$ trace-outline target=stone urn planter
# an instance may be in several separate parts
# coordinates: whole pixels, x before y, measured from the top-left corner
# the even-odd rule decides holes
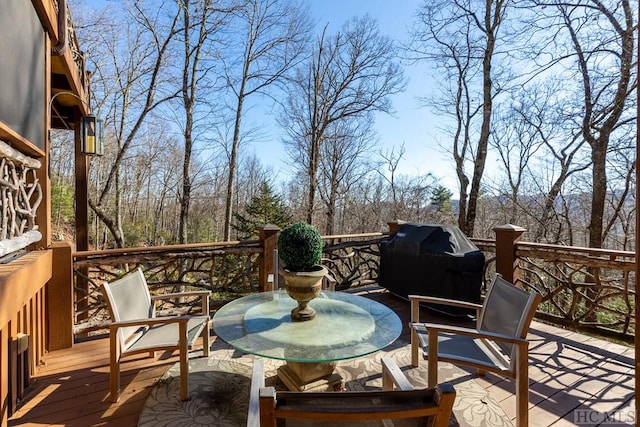
[[[306,321],[315,318],[315,310],[307,304],[319,294],[322,288],[322,281],[328,271],[320,263],[323,245],[323,241],[317,229],[310,224],[300,223],[294,223],[281,231],[278,237],[278,252],[284,266],[280,272],[285,279],[285,288],[289,296],[298,302],[298,306],[291,311],[292,321]]]
[[[285,281],[285,289],[288,295],[299,304],[291,312],[292,321],[304,321],[313,319],[316,315],[315,309],[308,305],[310,301],[319,295],[322,289],[322,282],[327,273],[327,269],[323,266],[317,264],[312,271],[290,271],[284,268],[280,271]]]

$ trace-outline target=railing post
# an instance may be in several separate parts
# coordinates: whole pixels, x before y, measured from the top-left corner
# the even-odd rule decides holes
[[[259,282],[261,291],[265,291],[267,288],[267,276],[271,273],[277,274],[277,272],[273,272],[274,267],[273,258],[273,252],[277,247],[277,239],[280,229],[277,225],[268,224],[259,228],[259,238],[263,251],[259,263]]]
[[[505,280],[514,284],[520,279],[520,269],[518,260],[516,256],[515,243],[520,240],[522,234],[527,230],[524,228],[510,224],[507,224],[493,228],[493,230],[496,234],[496,272],[502,275]]]
[[[73,325],[74,321],[73,292],[73,278],[72,249],[70,244],[66,242],[54,242],[51,247],[54,268],[53,269],[52,276],[47,286],[46,301],[47,311],[47,347],[48,351],[63,349],[72,347],[73,341]]]
[[[406,221],[400,220],[393,220],[395,221],[388,222],[389,232],[390,237],[393,237],[397,232],[402,225],[406,223]]]

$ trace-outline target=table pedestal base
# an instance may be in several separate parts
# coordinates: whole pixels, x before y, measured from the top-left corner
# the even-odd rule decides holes
[[[340,391],[344,389],[343,379],[339,374],[334,372],[336,362],[326,363],[327,362],[317,363],[288,362],[277,369],[278,376],[290,391]]]

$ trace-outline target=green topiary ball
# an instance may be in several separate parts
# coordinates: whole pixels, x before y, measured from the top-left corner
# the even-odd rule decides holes
[[[312,270],[314,266],[320,264],[323,245],[323,241],[317,229],[309,224],[299,222],[290,225],[281,230],[277,243],[279,254],[285,268],[291,271],[308,271]]]

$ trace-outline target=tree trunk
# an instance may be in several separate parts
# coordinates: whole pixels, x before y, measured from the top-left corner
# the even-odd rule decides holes
[[[185,131],[185,142],[183,168],[182,190],[182,194],[180,202],[179,233],[179,243],[184,244],[188,242],[188,228],[189,210],[191,194],[191,182],[190,169],[192,149],[193,144],[191,127],[193,119],[191,114],[187,113],[187,117]]]
[[[307,216],[306,220],[308,224],[313,224],[313,217],[315,201],[315,197],[317,189],[317,174],[320,158],[320,148],[321,142],[319,136],[313,136],[313,137],[309,161],[308,173],[309,185],[309,189],[307,205]]]
[[[503,15],[502,1],[497,1],[495,5],[495,10],[492,10],[491,5],[492,1],[487,1],[486,4],[484,26],[486,33],[486,45],[484,51],[482,71],[483,73],[483,95],[482,118],[481,130],[474,162],[474,168],[469,196],[466,220],[464,224],[463,232],[468,236],[472,237],[474,233],[475,221],[477,213],[477,204],[480,196],[481,182],[486,162],[488,145],[491,127],[491,120],[493,105],[492,73],[491,71],[493,55],[496,41],[496,32],[499,27]]]
[[[238,96],[232,145],[229,160],[229,170],[227,182],[225,209],[224,240],[229,242],[231,239],[231,220],[233,212],[232,205],[233,207],[234,188],[237,162],[239,141],[240,139],[240,130],[244,97],[244,93],[246,81],[247,70],[241,86],[240,91]]]

